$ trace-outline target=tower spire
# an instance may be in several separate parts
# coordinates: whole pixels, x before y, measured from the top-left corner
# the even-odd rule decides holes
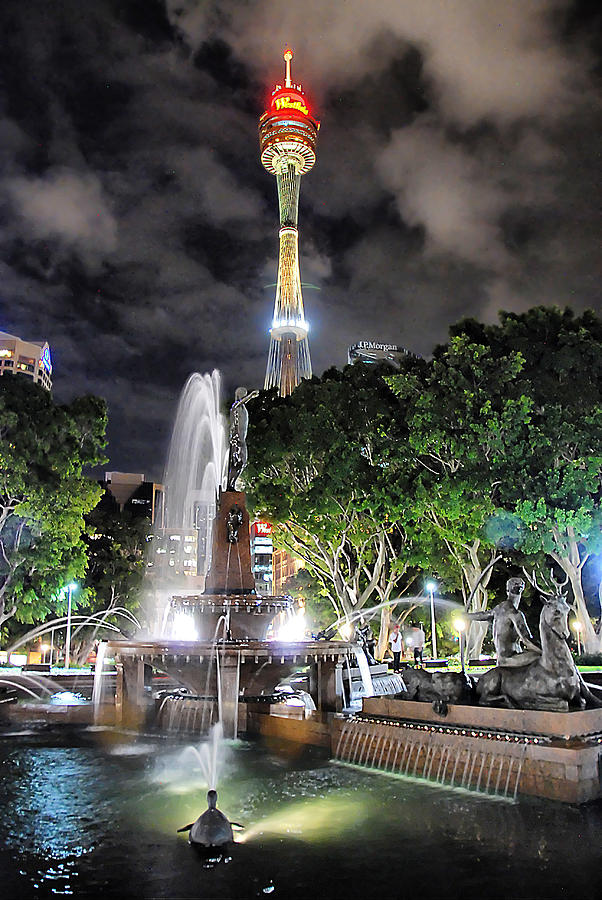
[[[291,49],[287,48],[284,53],[285,67],[285,87],[290,88],[291,86],[291,61],[293,57],[293,53]]]

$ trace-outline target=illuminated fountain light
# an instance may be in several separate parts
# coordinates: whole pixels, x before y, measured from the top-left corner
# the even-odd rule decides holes
[[[290,616],[287,621],[278,628],[275,635],[275,640],[287,642],[295,642],[304,640],[307,626],[304,606],[300,606],[297,611]]]
[[[199,637],[194,618],[191,612],[177,612],[173,617],[170,633],[170,638],[177,641],[186,641],[193,642],[198,641]]]

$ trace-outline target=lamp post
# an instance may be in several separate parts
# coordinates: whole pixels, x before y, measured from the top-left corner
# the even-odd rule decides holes
[[[430,597],[431,617],[432,659],[437,659],[436,629],[435,611],[434,598],[434,593],[437,586],[435,582],[429,581],[426,585],[426,589],[428,592]]]
[[[581,633],[583,626],[581,622],[577,618],[571,622],[574,631],[576,632],[577,640],[578,655],[581,656],[582,652]]]
[[[465,673],[465,637],[466,621],[462,618],[457,617],[454,621],[454,626],[459,635],[459,648],[461,664],[461,669],[463,676]]]
[[[50,633],[50,650],[49,665],[51,668],[53,664],[54,644],[54,633],[55,629],[53,628]]]
[[[68,669],[70,665],[70,654],[71,632],[72,592],[78,587],[77,583],[73,582],[68,584],[66,588],[68,595],[67,631],[66,634],[66,642],[65,661],[64,668]]]

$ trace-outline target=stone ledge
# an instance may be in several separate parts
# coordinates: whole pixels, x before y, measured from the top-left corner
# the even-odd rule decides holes
[[[427,702],[402,700],[389,698],[365,698],[363,702],[363,711],[370,715],[412,720],[441,725],[480,728],[524,734],[544,735],[565,740],[602,733],[602,709],[577,711],[565,713],[533,710],[514,710],[486,707],[458,705],[449,705],[447,715],[443,717],[435,714],[431,704]]]

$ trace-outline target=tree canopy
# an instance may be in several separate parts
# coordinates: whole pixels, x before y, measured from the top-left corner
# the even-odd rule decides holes
[[[411,519],[406,516],[407,505],[405,495],[407,474],[399,448],[407,444],[404,419],[396,414],[398,403],[378,370],[357,364],[342,371],[330,369],[321,378],[303,382],[290,397],[282,398],[271,392],[264,392],[250,406],[248,488],[255,511],[278,525],[274,533],[275,543],[297,555],[319,581],[338,616],[350,618],[364,606],[388,600],[412,564]]]
[[[436,348],[430,361],[407,356],[396,374],[389,368],[355,365],[302,383],[288,399],[264,391],[253,404],[251,413],[249,485],[257,510],[277,524],[275,539],[299,557],[322,585],[338,613],[349,616],[368,602],[387,601],[416,568],[435,573],[475,609],[487,607],[491,563],[503,556],[534,568],[545,558],[568,576],[589,649],[599,649],[602,637],[590,620],[583,584],[584,566],[602,547],[602,321],[593,313],[538,307],[521,314],[501,313],[499,323],[491,326],[467,319],[451,328],[448,342]],[[479,652],[484,629],[473,628],[469,653]]]
[[[96,620],[88,627],[78,627],[74,633],[74,638],[80,637],[75,645],[74,656],[82,662],[86,660],[101,630],[98,619],[128,631],[131,627],[131,622],[126,621],[124,611],[139,614],[142,584],[145,571],[145,552],[150,522],[145,516],[134,515],[126,509],[121,511],[113,504],[103,502],[104,497],[97,506],[85,517],[86,529],[84,536],[87,558],[87,567],[83,589],[84,602],[79,605],[78,613],[86,615],[96,614]]]
[[[601,650],[602,635],[595,631],[589,615],[583,583],[583,569],[591,557],[602,549],[602,320],[589,310],[578,316],[568,309],[536,307],[521,315],[504,313],[498,326],[483,326],[473,322],[463,323],[464,332],[474,339],[487,341],[496,359],[509,352],[520,353],[523,363],[515,378],[516,390],[529,399],[530,409],[527,430],[513,448],[500,488],[499,504],[508,513],[517,545],[527,554],[545,553],[568,578],[588,650]]]
[[[105,462],[102,451],[105,444],[106,410],[103,400],[90,396],[78,398],[66,405],[56,404],[50,393],[20,375],[0,377],[0,625],[13,616],[23,623],[41,619],[61,602],[58,598],[63,585],[84,574],[86,563],[85,547],[82,537],[85,528],[84,517],[98,503],[100,487],[82,473],[84,468]]]

